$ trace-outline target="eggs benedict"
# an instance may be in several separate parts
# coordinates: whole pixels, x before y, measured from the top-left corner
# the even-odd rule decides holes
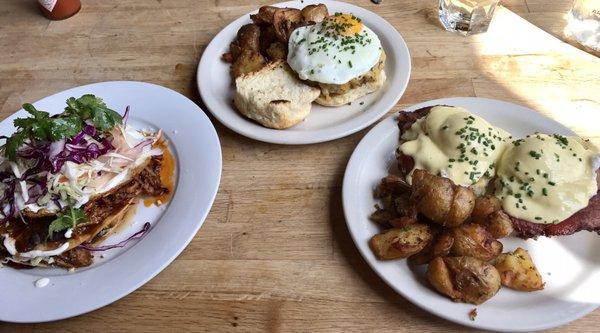
[[[557,224],[567,219],[577,212],[588,206],[591,198],[597,193],[598,189],[596,178],[597,171],[600,166],[598,156],[578,138],[561,136],[557,134],[551,135],[537,133],[515,141],[509,144],[498,163],[495,195],[501,200],[503,209],[512,217],[539,224]]]
[[[333,106],[343,105],[375,91],[381,87],[386,79],[384,69],[385,55],[378,37],[371,29],[364,25],[360,18],[350,14],[336,13],[315,24],[297,28],[291,33],[288,43],[288,50],[287,61],[291,68],[298,74],[299,78],[319,87],[322,95],[315,101],[321,105]]]
[[[419,169],[427,171],[431,174],[448,178],[458,185],[485,188],[490,179],[494,178],[496,171],[496,165],[506,146],[510,137],[509,133],[490,124],[482,118],[472,114],[462,107],[444,106],[436,106],[427,109],[427,114],[413,122],[402,134],[398,151],[404,158],[408,157],[412,162],[406,177],[410,184],[414,170]]]

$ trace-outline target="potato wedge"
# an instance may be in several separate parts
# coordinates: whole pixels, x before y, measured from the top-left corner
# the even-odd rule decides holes
[[[528,252],[524,249],[519,247],[515,251],[507,253],[501,254],[496,261],[495,266],[499,272],[502,285],[520,291],[534,291],[544,289],[544,283],[541,276]]]
[[[477,224],[465,224],[458,227],[450,229],[449,233],[453,237],[454,241],[450,253],[453,256],[466,256],[476,258],[485,261],[492,260],[501,254],[503,247],[502,243],[493,238],[493,236],[483,227]]]
[[[379,259],[384,260],[403,259],[421,251],[428,245],[432,238],[432,233],[429,226],[421,224],[414,224],[401,228],[396,228],[388,230],[380,234],[373,236],[370,242],[371,248]]]
[[[478,259],[467,257],[437,257],[430,262],[428,267],[427,274],[428,279],[437,291],[449,297],[455,301],[476,304],[482,304],[496,294],[500,288],[500,276],[495,267]]]

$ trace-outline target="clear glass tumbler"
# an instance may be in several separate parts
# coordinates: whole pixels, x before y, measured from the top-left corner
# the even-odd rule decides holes
[[[575,0],[572,8],[567,17],[567,29],[566,33],[570,35],[581,44],[594,50],[600,52],[600,0]]]
[[[439,0],[439,16],[442,24],[446,30],[460,33],[464,35],[468,35],[486,32],[492,19],[495,9],[498,4],[499,0]]]

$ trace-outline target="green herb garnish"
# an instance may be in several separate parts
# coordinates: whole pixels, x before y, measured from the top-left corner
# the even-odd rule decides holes
[[[50,223],[48,230],[48,234],[51,238],[55,232],[59,232],[65,230],[74,228],[80,223],[87,221],[87,217],[83,209],[78,209],[71,207],[65,212],[57,213],[57,218]]]
[[[23,109],[31,115],[30,117],[15,119],[13,123],[17,130],[12,136],[7,138],[4,147],[6,155],[12,161],[16,161],[16,152],[27,140],[38,141],[48,141],[52,142],[73,137],[83,130],[86,121],[90,121],[99,131],[109,131],[122,122],[122,118],[120,114],[108,108],[104,102],[99,98],[90,94],[86,94],[77,99],[72,97],[66,101],[67,105],[64,112],[54,116],[50,116],[48,112],[38,110],[31,104],[27,103],[23,105]]]

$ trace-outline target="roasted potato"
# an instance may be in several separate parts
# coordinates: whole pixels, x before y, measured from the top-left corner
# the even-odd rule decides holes
[[[302,24],[302,14],[299,9],[291,8],[280,8],[275,11],[273,17],[273,25],[275,29],[276,35],[280,42],[287,43],[290,35],[293,30]]]
[[[495,295],[498,291],[500,287],[500,276],[495,267],[478,259],[468,257],[437,257],[428,264],[427,276],[429,281],[437,291],[449,297],[454,301],[465,302],[475,304],[480,304],[486,301]]]
[[[304,21],[317,23],[323,21],[329,14],[326,5],[322,4],[316,5],[309,5],[303,8],[301,11]]]
[[[513,231],[512,223],[510,218],[502,209],[500,200],[493,196],[483,196],[476,199],[474,208],[470,218],[472,222],[483,226],[497,239],[505,237],[511,234]]]
[[[409,184],[407,184],[405,180],[400,177],[393,175],[388,175],[382,179],[378,185],[375,190],[375,197],[380,198],[390,195],[395,195],[397,196],[411,193],[411,188]]]
[[[495,266],[499,273],[502,285],[520,291],[534,291],[544,289],[544,283],[541,276],[527,251],[519,247],[513,252],[501,254],[496,261]]]
[[[371,239],[370,244],[371,248],[379,259],[384,260],[400,259],[408,257],[423,250],[431,240],[432,236],[429,226],[421,224],[414,224],[401,228],[395,228],[376,235]]]
[[[503,238],[511,234],[514,230],[511,218],[506,214],[504,210],[498,210],[488,216],[487,226],[485,226],[487,230],[491,233],[494,238],[498,239]]]
[[[403,180],[396,176],[391,175],[382,179],[382,180],[375,190],[375,196],[382,200],[383,208],[377,206],[376,212],[371,215],[371,219],[385,227],[388,226],[400,228],[412,224],[417,223],[417,213],[415,205],[410,201],[410,188]]]
[[[287,58],[287,46],[284,44],[280,42],[274,42],[267,48],[266,53],[271,60],[286,60]]]
[[[475,196],[472,190],[468,188],[456,185],[449,179],[433,175],[423,170],[418,169],[413,172],[412,181],[412,192],[411,199],[415,204],[418,211],[433,221],[443,226],[452,227],[457,226],[461,224],[470,217],[472,211],[475,203]]]
[[[453,256],[466,256],[471,257],[485,261],[489,261],[501,254],[503,247],[502,243],[493,238],[493,236],[483,227],[477,224],[465,224],[458,227],[450,229],[449,232],[453,239],[453,244],[449,253]]]
[[[260,26],[273,24],[273,18],[276,11],[280,9],[280,8],[272,6],[262,6],[264,7],[260,7],[258,13],[253,15],[249,15],[254,24],[260,25]]]
[[[501,203],[499,199],[494,196],[490,195],[479,197],[476,198],[474,207],[471,216],[471,222],[482,225],[486,225],[488,216],[492,213],[501,209],[502,209]]]
[[[421,251],[413,255],[408,258],[409,264],[414,265],[421,265],[429,263],[432,260],[437,257],[443,257],[448,256],[452,247],[454,240],[446,231],[435,236],[428,246]]]
[[[247,74],[251,72],[258,71],[266,65],[266,61],[262,55],[258,52],[250,50],[243,50],[239,56],[233,63],[231,67],[231,74],[234,79],[242,75]]]
[[[237,43],[240,48],[246,50],[250,50],[258,52],[259,50],[259,44],[261,32],[260,28],[254,24],[246,24],[239,29],[237,35]]]

